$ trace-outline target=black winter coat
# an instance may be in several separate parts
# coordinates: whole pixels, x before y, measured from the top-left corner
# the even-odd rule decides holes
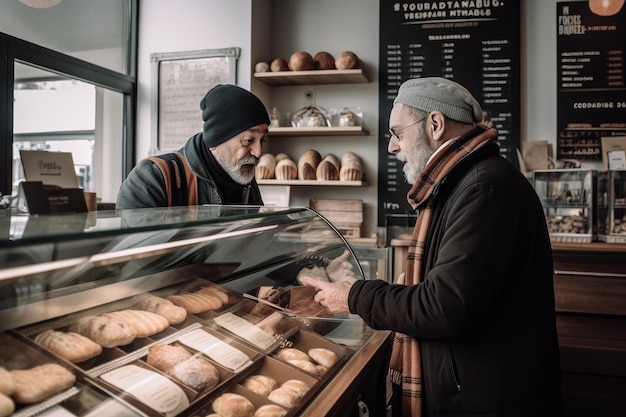
[[[357,313],[373,328],[397,331],[419,339],[422,353],[424,415],[430,416],[562,416],[559,357],[556,327],[551,245],[542,206],[531,184],[518,170],[498,154],[497,145],[490,145],[455,167],[436,192],[436,202],[425,250],[423,281],[415,286],[390,285],[380,280],[358,281],[349,292],[350,312]]]

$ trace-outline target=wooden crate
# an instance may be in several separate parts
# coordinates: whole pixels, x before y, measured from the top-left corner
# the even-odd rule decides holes
[[[361,238],[361,229],[363,221],[363,200],[320,199],[311,199],[309,203],[309,207],[317,212],[331,222],[344,237],[349,238]]]

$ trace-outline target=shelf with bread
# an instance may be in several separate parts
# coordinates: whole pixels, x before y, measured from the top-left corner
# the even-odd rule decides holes
[[[297,179],[289,180],[267,179],[257,179],[257,183],[260,185],[280,185],[303,186],[339,186],[358,187],[363,186],[368,184],[363,181],[351,181],[329,180],[301,180]]]
[[[341,126],[327,127],[271,127],[269,130],[269,136],[360,136],[370,134],[361,126]]]
[[[328,84],[369,83],[369,79],[362,68],[357,69],[346,69],[342,70],[338,69],[320,70],[292,71],[291,70],[275,72],[254,72],[253,77],[268,85],[275,86],[303,85]]]

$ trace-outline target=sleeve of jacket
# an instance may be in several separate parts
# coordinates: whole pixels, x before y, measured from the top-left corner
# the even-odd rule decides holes
[[[158,167],[152,162],[147,160],[143,160],[132,170],[122,184],[117,198],[116,209],[134,208],[167,207],[167,197],[165,191],[165,184],[163,176]]]
[[[419,285],[410,286],[394,285],[375,281],[363,281],[356,283],[350,291],[349,304],[351,312],[359,314],[371,328],[395,330],[415,337],[439,338],[444,337],[453,337],[467,331],[485,315],[494,313],[505,292],[514,290],[515,281],[520,282],[521,266],[517,253],[525,251],[523,245],[529,240],[524,231],[533,227],[525,217],[523,198],[516,198],[509,193],[496,190],[488,185],[475,184],[460,192],[456,198],[449,202],[442,219],[444,223],[442,235],[436,237],[439,248],[432,267]]]

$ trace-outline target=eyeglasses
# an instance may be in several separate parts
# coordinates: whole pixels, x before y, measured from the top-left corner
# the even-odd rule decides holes
[[[389,140],[393,139],[396,143],[398,143],[402,140],[398,135],[410,127],[419,123],[426,119],[428,116],[425,117],[409,124],[401,128],[394,132],[392,129],[389,129],[389,134],[387,135],[388,139]]]

